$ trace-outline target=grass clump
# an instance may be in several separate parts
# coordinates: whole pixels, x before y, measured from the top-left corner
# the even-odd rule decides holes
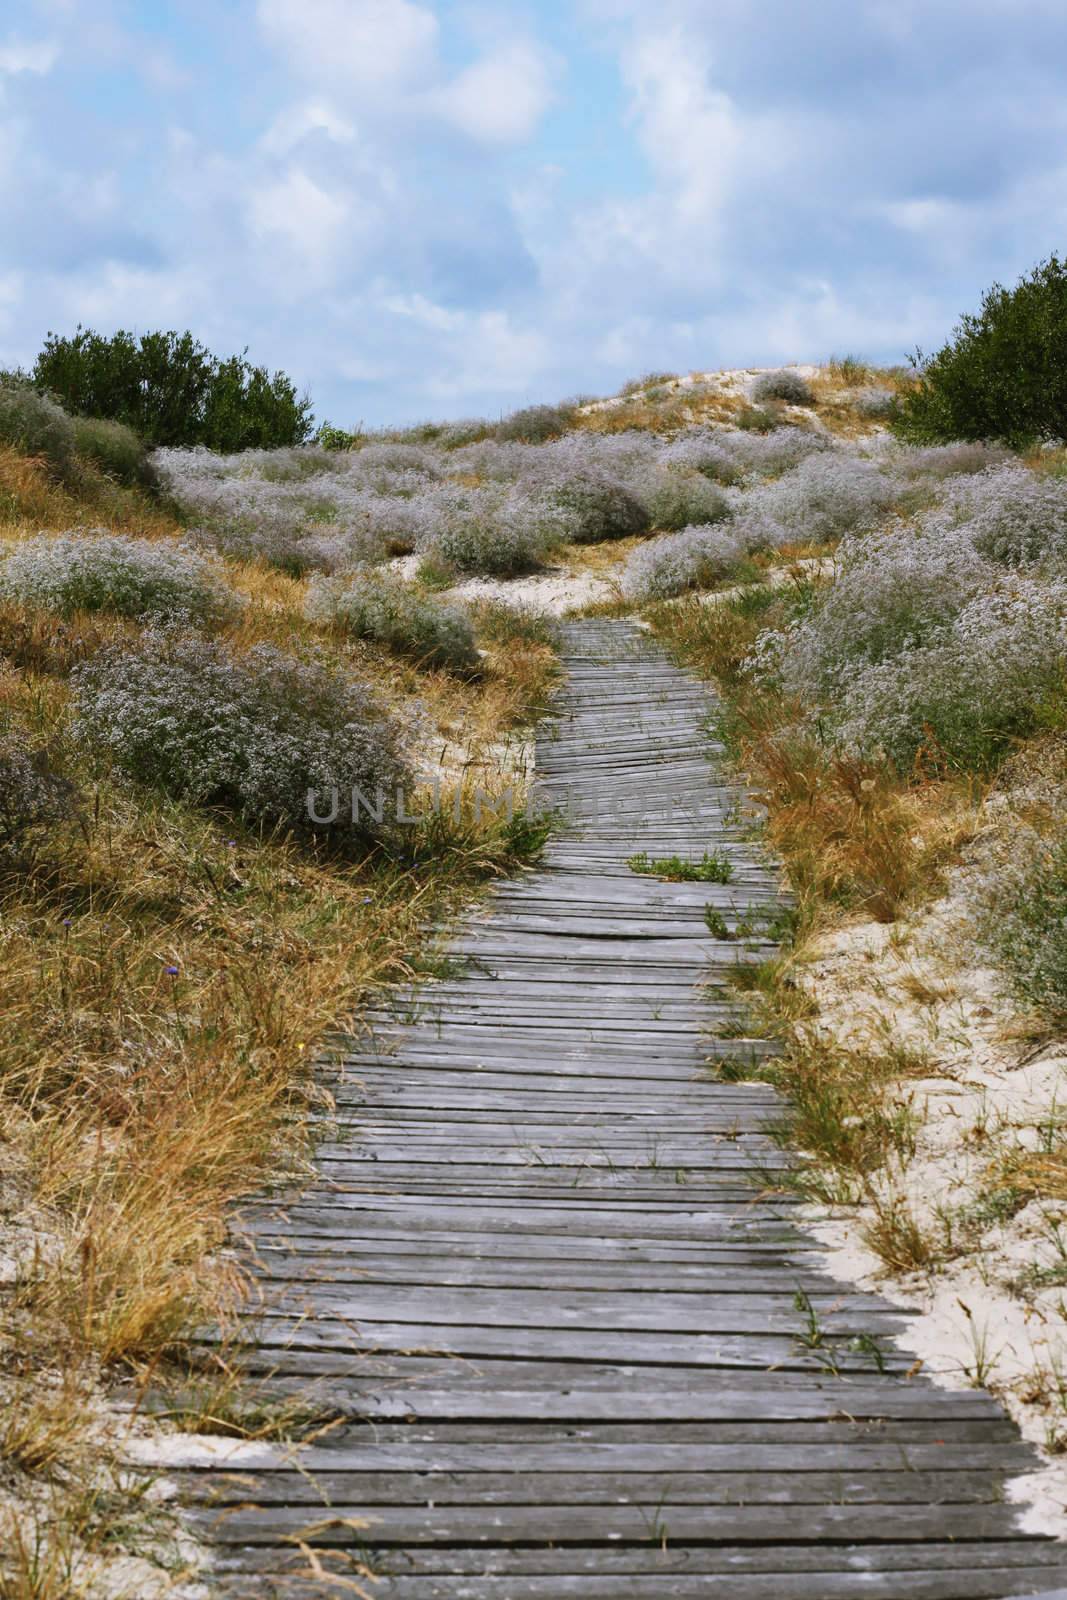
[[[973,891],[979,936],[986,950],[1008,978],[1016,997],[1026,1006],[1051,1015],[1059,1022],[1067,1021],[1067,839],[1021,826],[1012,831],[1010,856],[998,862],[980,878]]]
[[[628,858],[628,867],[636,874],[657,877],[671,881],[707,882],[721,884],[732,882],[733,866],[729,858],[722,852],[706,853],[696,862],[676,856],[665,858],[650,858],[647,853],[640,853]]]
[[[238,600],[215,566],[195,552],[177,543],[140,539],[95,529],[53,536],[41,533],[18,542],[0,560],[0,598],[50,610],[70,619],[78,611],[109,611],[141,621],[217,623],[237,611]]]
[[[390,573],[371,571],[348,577],[314,577],[309,584],[305,606],[310,620],[331,625],[360,638],[374,640],[426,667],[438,667],[466,673],[478,668],[479,657],[470,620],[462,609],[437,602]]]
[[[394,791],[406,774],[398,731],[371,687],[318,660],[302,661],[267,643],[240,654],[222,642],[149,633],[137,645],[106,648],[74,671],[75,736],[105,756],[130,777],[169,796],[202,805],[223,806],[253,821],[270,821],[305,832],[309,826],[309,793],[339,792],[347,798],[354,789],[371,799],[380,791]]]
[[[70,474],[76,449],[75,427],[72,419],[54,400],[26,385],[0,386],[0,443],[12,447],[25,455],[41,459],[56,477],[63,478]]]

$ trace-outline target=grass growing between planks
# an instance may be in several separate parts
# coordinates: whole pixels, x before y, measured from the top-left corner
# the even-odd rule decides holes
[[[263,642],[318,655],[381,686],[400,716],[419,716],[429,761],[440,758],[441,807],[376,845],[338,847],[179,802],[124,777],[74,741],[69,730],[69,673],[107,644],[138,638],[137,624],[103,610],[65,617],[9,600],[0,605],[0,730],[24,733],[75,788],[69,816],[0,856],[0,1165],[8,1276],[0,1294],[0,1597],[13,1600],[91,1593],[108,1550],[128,1553],[143,1535],[153,1571],[173,1560],[149,1528],[142,1487],[114,1468],[105,1400],[111,1375],[158,1380],[194,1330],[239,1302],[243,1285],[219,1253],[231,1204],[281,1170],[298,1170],[309,1148],[306,1114],[328,1105],[328,1092],[311,1068],[323,1037],[384,985],[412,975],[430,925],[453,914],[486,880],[537,854],[542,827],[477,805],[473,792],[511,786],[507,746],[540,711],[557,671],[550,631],[484,606],[474,618],[481,666],[466,678],[426,670],[307,620],[302,582],[254,564],[226,563],[227,580],[246,604],[217,630],[238,653]],[[7,536],[77,523],[168,539],[181,531],[164,509],[101,478],[78,501],[35,464],[6,451],[0,459],[0,510]],[[227,1414],[247,1417],[255,1408],[230,1395]],[[143,1573],[130,1592],[153,1592]],[[206,1409],[224,1409],[213,1390]],[[183,1425],[195,1426],[186,1398]]]

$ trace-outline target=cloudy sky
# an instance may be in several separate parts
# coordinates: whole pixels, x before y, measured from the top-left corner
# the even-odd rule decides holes
[[[433,0],[4,0],[0,23],[0,366],[31,361],[47,329],[188,327],[220,354],[243,348],[311,388],[318,415],[345,424],[498,413],[532,401],[611,390],[640,371],[816,359],[845,351],[898,361],[916,344],[935,345],[992,279],[1009,280],[1067,242],[1067,8],[1058,0]]]

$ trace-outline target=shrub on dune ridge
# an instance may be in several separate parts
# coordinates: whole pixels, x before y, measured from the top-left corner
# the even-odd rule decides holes
[[[252,821],[276,822],[300,830],[308,825],[307,791],[349,793],[355,786],[370,798],[379,788],[393,789],[406,772],[399,734],[372,688],[316,660],[302,661],[266,643],[241,655],[217,641],[149,633],[135,648],[109,647],[74,672],[75,736],[106,755],[131,777],[178,799],[230,808]]]
[[[139,539],[98,530],[56,535],[40,534],[21,541],[0,558],[0,596],[47,608],[67,616],[79,610],[109,610],[135,619],[216,622],[233,613],[239,603],[217,569],[190,548],[168,542]]]
[[[394,574],[371,572],[348,577],[312,578],[306,597],[306,613],[311,620],[339,626],[357,637],[374,640],[429,667],[439,667],[468,672],[478,667],[479,658],[471,624],[465,612],[422,595]]]
[[[762,374],[753,384],[752,397],[759,405],[769,400],[777,400],[788,404],[807,407],[814,405],[814,396],[808,382],[795,370],[787,368]]]

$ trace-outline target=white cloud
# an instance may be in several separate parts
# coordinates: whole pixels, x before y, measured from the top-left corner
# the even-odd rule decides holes
[[[472,137],[492,143],[526,140],[533,133],[550,100],[550,76],[548,62],[543,52],[528,43],[516,42],[472,64],[436,95],[433,102],[447,120]]]
[[[409,0],[258,0],[257,15],[266,36],[292,66],[314,82],[380,98],[402,86],[425,80],[435,67],[439,28],[434,12]]]
[[[663,177],[675,189],[679,210],[685,216],[705,219],[716,214],[733,192],[744,141],[738,113],[730,97],[710,84],[708,54],[701,41],[678,26],[665,31],[657,27],[638,32],[621,56],[624,76],[633,93],[635,115],[646,150]]]
[[[51,40],[29,41],[10,40],[7,44],[0,47],[0,73],[10,74],[29,73],[39,75],[47,74],[55,64],[59,54],[59,45]]]
[[[272,238],[283,245],[319,277],[332,266],[334,254],[347,214],[346,203],[326,191],[301,169],[293,167],[280,177],[253,191],[248,200],[248,218],[253,233],[261,238]]]
[[[261,148],[268,154],[285,155],[310,134],[322,132],[335,143],[351,143],[356,137],[356,127],[324,102],[310,102],[291,107],[279,114],[260,140]]]

